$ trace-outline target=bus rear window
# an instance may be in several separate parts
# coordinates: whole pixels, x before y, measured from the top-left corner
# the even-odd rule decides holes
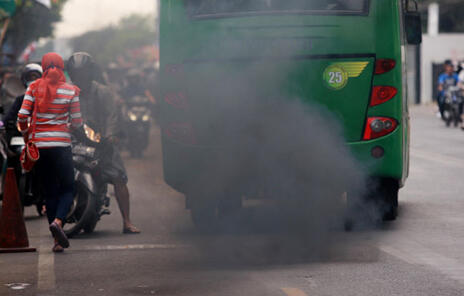
[[[184,0],[187,4],[189,12],[191,16],[200,18],[217,17],[229,17],[245,15],[264,14],[336,14],[360,15],[368,13],[368,0]]]

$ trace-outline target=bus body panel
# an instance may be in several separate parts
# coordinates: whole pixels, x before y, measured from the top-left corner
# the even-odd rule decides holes
[[[213,160],[211,154],[223,155],[227,153],[202,136],[204,124],[194,120],[185,108],[166,103],[167,97],[176,92],[183,92],[191,107],[204,108],[207,104],[214,114],[215,98],[208,98],[200,92],[208,88],[208,80],[228,74],[233,75],[251,69],[247,65],[255,63],[270,64],[269,69],[291,69],[278,87],[289,94],[291,98],[319,104],[331,111],[341,122],[346,140],[354,155],[372,176],[395,178],[403,184],[407,176],[409,152],[408,146],[409,134],[409,119],[404,81],[405,62],[402,53],[403,35],[401,2],[396,0],[371,0],[368,15],[337,16],[327,15],[265,15],[214,19],[194,20],[186,12],[183,1],[161,0],[160,46],[163,117],[162,121],[164,170],[166,183],[185,193],[192,168],[202,169]],[[399,124],[394,132],[381,138],[369,141],[362,140],[366,117],[380,116],[394,118]],[[339,89],[328,87],[323,72],[332,65],[351,68],[363,63],[361,73],[351,73],[347,83]],[[394,86],[398,92],[394,98],[383,104],[373,107],[368,106],[373,86]],[[383,58],[393,59],[397,62],[394,69],[384,74],[374,75],[375,60]],[[371,149],[378,146],[385,148],[385,155],[379,159],[371,157]],[[193,141],[193,132],[200,135]]]

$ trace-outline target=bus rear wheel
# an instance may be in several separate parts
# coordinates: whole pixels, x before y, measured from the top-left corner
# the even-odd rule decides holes
[[[238,219],[240,210],[242,207],[241,196],[233,196],[229,195],[215,200],[214,199],[198,198],[190,198],[189,204],[191,211],[191,215],[194,226],[201,231],[211,231],[217,229],[223,224],[233,223]]]
[[[216,227],[217,223],[217,205],[213,202],[204,198],[196,197],[189,197],[190,201],[190,205],[191,215],[192,221],[196,229],[203,232],[212,230]]]
[[[396,219],[398,214],[398,202],[399,184],[397,180],[389,178],[382,178],[380,179],[375,179],[372,181],[372,185],[370,194],[369,198],[374,204],[376,208],[378,213],[383,221],[392,221]]]
[[[386,221],[392,221],[397,218],[398,210],[398,199],[399,185],[398,180],[386,178],[379,178],[369,180],[367,194],[361,197],[352,196],[348,193],[346,217],[344,223],[344,227],[345,231],[350,231],[357,227],[369,227],[369,225],[377,225],[381,220]]]

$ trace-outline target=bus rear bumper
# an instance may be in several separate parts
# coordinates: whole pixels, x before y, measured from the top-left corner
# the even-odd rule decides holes
[[[224,149],[193,146],[189,146],[174,142],[164,137],[162,142],[163,148],[163,162],[164,176],[166,183],[175,189],[183,193],[189,192],[189,187],[195,184],[195,176],[204,175],[208,176],[209,172],[204,172],[209,168],[214,168],[215,159],[219,158],[230,157],[230,154]],[[381,138],[369,141],[352,142],[347,144],[355,159],[359,164],[360,169],[364,170],[370,177],[391,178],[399,180],[403,180],[403,151],[402,132],[399,127],[396,131],[389,135]],[[373,156],[375,149],[383,151],[382,155]]]

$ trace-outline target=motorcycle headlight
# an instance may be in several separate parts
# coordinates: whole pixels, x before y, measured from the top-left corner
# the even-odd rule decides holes
[[[132,112],[128,112],[129,119],[132,121],[137,121],[137,115]]]
[[[101,135],[93,130],[93,129],[86,125],[84,125],[85,135],[86,133],[87,138],[94,142],[99,143],[101,140]]]

